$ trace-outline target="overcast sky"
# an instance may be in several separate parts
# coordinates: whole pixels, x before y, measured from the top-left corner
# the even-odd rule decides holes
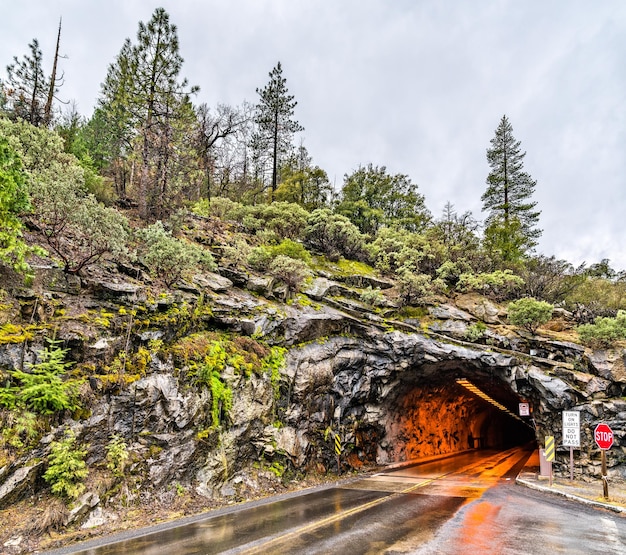
[[[201,89],[194,101],[212,106],[257,101],[256,87],[265,87],[271,70],[280,60],[289,90],[298,102],[295,117],[306,129],[301,135],[314,163],[324,169],[338,188],[346,175],[368,162],[411,177],[435,217],[440,217],[447,200],[461,213],[469,210],[482,221],[480,198],[486,187],[486,150],[502,116],[506,113],[526,154],[525,169],[537,182],[535,198],[541,211],[539,253],[564,259],[575,264],[608,258],[615,269],[626,269],[626,3],[622,0],[264,0],[29,0],[21,3],[5,0],[0,19],[0,78],[6,78],[5,66],[28,53],[28,43],[37,37],[43,52],[45,69],[50,72],[59,17],[63,19],[61,50],[65,81],[59,96],[76,102],[80,113],[90,117],[109,64],[113,62],[127,37],[134,41],[139,21],[148,22],[156,7],[164,7],[178,30],[184,77]]]

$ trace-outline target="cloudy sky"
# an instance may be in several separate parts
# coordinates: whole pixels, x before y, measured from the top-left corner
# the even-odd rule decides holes
[[[109,64],[113,62],[126,38],[135,39],[139,21],[148,22],[156,7],[164,7],[178,28],[181,55],[185,58],[182,74],[201,89],[195,102],[211,105],[257,102],[256,88],[266,86],[270,70],[280,61],[289,91],[297,99],[296,118],[304,127],[304,145],[338,188],[346,175],[368,162],[408,176],[425,197],[428,208],[438,218],[448,200],[460,214],[469,210],[482,221],[481,200],[488,168],[485,152],[501,117],[506,113],[526,154],[525,169],[537,182],[535,198],[542,213],[540,225],[544,232],[537,251],[579,264],[608,258],[615,269],[626,269],[626,4],[621,0],[314,0],[100,0],[37,0],[6,2],[0,17],[0,78],[6,77],[4,66],[28,53],[28,42],[38,38],[48,72],[51,66],[59,17],[63,18],[61,68],[66,77],[59,96],[75,102],[81,115],[90,116]]]

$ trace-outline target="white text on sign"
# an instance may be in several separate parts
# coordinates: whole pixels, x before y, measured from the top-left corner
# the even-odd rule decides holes
[[[580,447],[580,411],[563,411],[562,415],[563,419],[563,425],[562,429],[563,433],[563,439],[562,444],[566,447]]]

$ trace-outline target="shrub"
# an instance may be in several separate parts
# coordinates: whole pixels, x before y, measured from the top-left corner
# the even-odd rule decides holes
[[[487,328],[487,327],[484,323],[479,321],[469,326],[468,327],[465,332],[465,338],[467,341],[474,342],[483,337]]]
[[[280,370],[284,367],[285,361],[285,355],[287,351],[284,347],[273,346],[268,354],[262,359],[262,368],[264,372],[268,372],[270,374],[270,378],[274,394],[274,400],[277,401],[280,395]]]
[[[365,258],[365,237],[359,230],[347,217],[334,213],[328,209],[318,209],[310,214],[305,231],[305,244],[311,248],[326,255],[335,260],[342,256],[346,258],[361,260]]]
[[[236,236],[232,245],[224,245],[222,249],[222,257],[220,261],[220,264],[225,267],[241,268],[247,261],[251,252],[251,248],[243,236]]]
[[[401,274],[399,280],[401,301],[404,306],[413,304],[421,298],[427,295],[431,290],[431,280],[430,276],[422,274],[416,274],[405,269]]]
[[[302,261],[309,265],[311,259],[311,255],[302,244],[299,243],[287,238],[283,240],[280,244],[271,248],[271,253],[273,257],[281,256],[285,256]]]
[[[259,246],[251,249],[246,262],[252,268],[259,271],[266,271],[270,264],[273,258],[273,252],[271,248],[264,246]]]
[[[619,340],[626,339],[626,311],[620,310],[615,318],[605,317],[596,318],[594,324],[584,324],[576,328],[582,342],[588,345],[601,348],[609,347],[615,342]]]
[[[283,255],[278,255],[271,263],[268,270],[271,275],[284,283],[290,293],[298,291],[303,281],[310,276],[310,272],[306,263],[301,260],[297,260]]]
[[[191,211],[196,214],[207,217],[212,216],[219,218],[223,220],[233,219],[237,211],[241,209],[242,205],[239,203],[225,197],[215,197],[210,200],[203,199],[197,202],[191,207]]]
[[[447,260],[440,265],[436,272],[437,277],[443,281],[447,287],[456,287],[457,284],[461,275],[471,270],[469,263],[464,258],[456,261]]]
[[[394,273],[404,266],[417,273],[427,274],[434,277],[435,270],[444,260],[442,245],[420,234],[409,231],[405,229],[400,229],[383,227],[369,249],[375,265],[380,270],[387,273]]]
[[[457,287],[458,291],[475,291],[498,300],[504,300],[513,298],[516,296],[523,285],[523,279],[518,276],[513,274],[509,269],[503,271],[499,270],[491,273],[482,273],[478,274],[468,273],[464,273],[459,276]]]
[[[540,325],[544,324],[551,319],[554,306],[544,301],[538,301],[533,298],[528,297],[509,303],[508,308],[508,317],[510,322],[515,325],[523,327],[531,333],[534,334]]]
[[[19,450],[31,446],[44,430],[45,426],[34,413],[27,411],[6,411],[2,424],[2,437],[5,444],[12,449]]]
[[[231,352],[230,346],[227,342],[219,341],[212,342],[208,347],[208,351],[204,357],[203,362],[196,366],[196,377],[197,383],[208,387],[211,393],[211,416],[212,428],[218,428],[228,415],[232,407],[233,399],[233,391],[222,378],[221,374],[227,365],[238,366],[240,361],[243,357],[235,355]]]
[[[62,440],[51,443],[51,452],[48,458],[48,467],[43,477],[51,486],[52,493],[62,498],[72,500],[77,498],[85,489],[83,481],[89,473],[84,460],[88,449],[76,447],[76,438],[72,431],[68,430]]]
[[[307,220],[309,216],[309,212],[299,205],[295,203],[285,202],[274,202],[269,205],[257,205],[256,215],[265,225],[269,229],[275,232],[278,237],[282,239],[286,238],[294,240],[301,237],[307,224]]]
[[[200,264],[211,270],[215,269],[215,263],[211,254],[199,246],[173,237],[171,233],[164,228],[161,220],[137,232],[137,235],[142,242],[138,249],[138,256],[140,260],[150,271],[154,275],[162,278],[169,288],[187,273],[195,269]]]
[[[9,146],[7,141],[0,136],[0,263],[8,264],[16,271],[32,277],[32,272],[25,260],[32,250],[22,239],[22,222],[18,216],[31,208],[26,188],[26,176],[16,152]]]
[[[361,301],[372,306],[377,306],[383,301],[384,297],[380,289],[378,288],[373,288],[369,286],[361,292],[360,297]]]
[[[87,191],[86,178],[91,179],[93,174],[85,170],[74,156],[64,152],[62,140],[58,134],[43,128],[36,128],[23,122],[10,123],[5,118],[0,123],[0,137],[4,135],[13,149],[20,155],[23,165],[32,208],[29,214],[41,231],[49,247],[62,261],[65,271],[75,273],[95,262],[106,253],[121,254],[125,252],[127,234],[126,218],[118,212],[101,204]]]

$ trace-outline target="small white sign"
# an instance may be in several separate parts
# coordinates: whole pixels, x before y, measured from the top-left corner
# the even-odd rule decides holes
[[[568,447],[580,447],[580,411],[563,411],[562,415],[563,425],[563,446]]]
[[[529,416],[530,414],[529,403],[519,403],[519,415],[522,416]]]

